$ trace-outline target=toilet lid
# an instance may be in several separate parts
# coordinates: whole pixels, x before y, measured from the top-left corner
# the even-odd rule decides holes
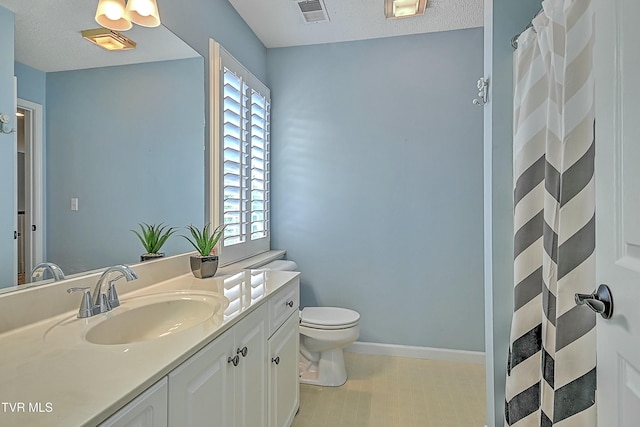
[[[347,309],[335,307],[305,307],[301,313],[301,325],[334,327],[339,326],[350,326],[357,323],[360,317],[359,313],[355,311]]]

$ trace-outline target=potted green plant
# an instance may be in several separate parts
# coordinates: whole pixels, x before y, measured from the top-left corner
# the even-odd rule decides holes
[[[218,263],[218,256],[213,251],[216,245],[222,236],[226,225],[222,225],[215,227],[211,232],[209,223],[202,230],[192,225],[186,227],[190,232],[192,238],[183,235],[181,236],[188,240],[199,254],[190,256],[190,263],[191,269],[195,277],[200,278],[206,278],[213,277],[217,271]]]
[[[142,262],[147,260],[156,259],[164,256],[164,253],[159,252],[162,247],[170,236],[178,230],[174,227],[168,227],[162,223],[158,224],[153,224],[139,223],[141,231],[132,230],[140,240],[146,252],[140,256],[140,261]]]

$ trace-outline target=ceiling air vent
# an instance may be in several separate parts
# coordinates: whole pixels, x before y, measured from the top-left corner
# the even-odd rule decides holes
[[[303,1],[295,0],[302,14],[305,23],[313,23],[329,21],[328,13],[327,15],[326,11],[326,6],[322,0],[301,0]]]

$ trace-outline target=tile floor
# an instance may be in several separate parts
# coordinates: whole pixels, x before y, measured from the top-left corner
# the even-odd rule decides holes
[[[300,398],[300,409],[291,427],[484,427],[486,418],[485,401],[485,369],[483,364],[475,364],[360,354],[344,352],[349,378],[346,384],[338,388],[301,385]]]

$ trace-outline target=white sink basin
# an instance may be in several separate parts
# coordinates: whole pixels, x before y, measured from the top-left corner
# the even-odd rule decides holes
[[[45,335],[45,339],[55,339],[64,338],[64,335],[81,336],[89,343],[103,345],[118,345],[144,342],[175,335],[201,325],[216,323],[221,323],[224,311],[230,302],[225,297],[207,292],[183,292],[177,291],[124,299],[120,306],[107,313],[97,315],[87,319],[68,319],[50,328]]]

